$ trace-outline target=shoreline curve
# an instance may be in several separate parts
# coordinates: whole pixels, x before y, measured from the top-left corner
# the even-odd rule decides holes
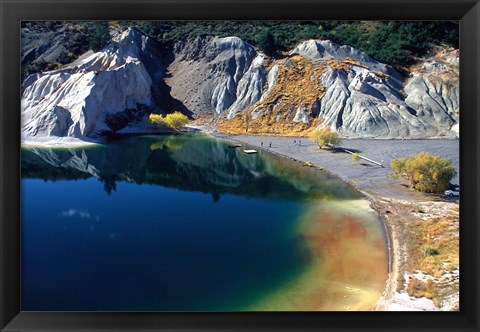
[[[385,235],[385,243],[388,261],[388,272],[384,290],[372,311],[404,311],[429,310],[420,308],[415,301],[404,301],[401,306],[395,301],[398,285],[398,279],[402,277],[401,272],[401,264],[405,265],[407,259],[405,250],[399,240],[398,230],[389,223],[382,205],[386,202],[421,202],[431,200],[432,196],[406,189],[401,180],[385,179],[386,170],[379,175],[369,176],[365,173],[351,174],[345,167],[333,168],[332,163],[312,159],[312,143],[305,138],[300,150],[298,143],[291,144],[292,141],[298,142],[301,138],[276,136],[244,135],[223,134],[210,131],[209,135],[216,138],[239,142],[298,162],[310,167],[314,167],[326,171],[351,185],[370,202],[370,206],[378,215],[381,220],[383,231]],[[457,153],[456,158],[452,158],[457,169],[459,162]],[[368,142],[373,140],[351,140]],[[291,147],[297,144],[294,151]],[[410,140],[415,143],[419,140]],[[352,161],[349,155],[347,160]],[[316,154],[321,155],[317,149]],[[424,148],[422,143],[419,148]],[[361,179],[362,175],[366,177]],[[416,146],[411,149],[415,150]]]

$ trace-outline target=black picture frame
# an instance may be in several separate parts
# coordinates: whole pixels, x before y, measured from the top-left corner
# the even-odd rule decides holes
[[[1,47],[0,66],[1,79],[0,99],[1,103],[0,116],[0,229],[1,233],[0,260],[0,331],[191,331],[195,330],[212,331],[266,331],[270,330],[367,331],[373,330],[396,331],[479,331],[479,226],[479,204],[480,80],[480,5],[478,0],[384,0],[330,0],[324,1],[294,0],[163,0],[100,0],[0,0]],[[462,194],[460,202],[460,239],[461,271],[460,312],[281,312],[236,312],[226,313],[172,312],[152,313],[132,312],[128,313],[82,312],[20,312],[20,20],[71,20],[75,19],[102,20],[179,19],[245,19],[390,20],[460,20],[460,109],[460,167]]]

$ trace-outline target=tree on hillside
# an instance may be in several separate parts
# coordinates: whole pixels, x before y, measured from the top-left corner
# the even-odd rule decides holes
[[[96,52],[103,48],[104,47],[110,42],[111,38],[109,31],[109,29],[108,22],[104,21],[100,21],[102,22],[96,22],[94,26],[93,32],[89,35],[88,42],[89,48]]]
[[[272,55],[275,54],[277,48],[274,36],[268,28],[263,30],[262,31],[258,36],[256,40],[258,46],[264,53],[268,55]]]
[[[433,193],[441,193],[448,188],[451,180],[456,174],[456,172],[451,160],[437,156],[431,155],[426,152],[422,152],[413,157],[393,159],[391,162],[391,166],[395,172],[389,174],[394,178],[402,177],[408,180],[410,187],[422,192]]]
[[[309,136],[309,139],[317,144],[321,150],[324,146],[330,145],[335,146],[336,146],[341,144],[341,140],[338,134],[339,133],[333,132],[329,127],[325,127],[323,128],[314,130]]]

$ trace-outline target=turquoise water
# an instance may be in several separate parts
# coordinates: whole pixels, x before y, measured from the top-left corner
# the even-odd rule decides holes
[[[348,202],[361,199],[352,187],[322,172],[268,153],[245,155],[240,148],[230,148],[228,143],[201,135],[185,136],[148,136],[119,139],[104,145],[73,149],[24,148],[22,154],[22,311],[95,311],[203,311],[246,310],[297,280],[319,262],[300,230],[303,216],[320,202]],[[296,311],[302,308],[293,302],[286,307]]]

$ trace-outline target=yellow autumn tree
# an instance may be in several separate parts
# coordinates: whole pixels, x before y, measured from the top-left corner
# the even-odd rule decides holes
[[[175,130],[179,130],[185,126],[188,122],[188,117],[181,113],[177,111],[176,112],[163,116],[159,114],[150,114],[146,121],[147,125],[158,128],[167,128]]]
[[[177,111],[176,112],[169,114],[165,115],[164,121],[165,125],[170,128],[175,130],[179,130],[185,126],[188,122],[188,117],[181,113]]]
[[[158,128],[165,127],[164,117],[160,114],[152,114],[154,113],[150,114],[147,120],[146,119],[146,124],[150,126]]]
[[[433,193],[441,193],[448,188],[451,180],[456,174],[456,171],[450,159],[432,155],[426,152],[422,152],[414,156],[406,158],[399,158],[391,160],[391,167],[395,171],[389,175],[395,178],[403,177],[409,181],[409,186],[422,192]]]
[[[325,127],[323,128],[317,129],[311,132],[312,133],[308,136],[310,140],[316,143],[319,147],[321,149],[325,146],[329,145],[334,146],[340,145],[341,144],[341,140],[338,134],[339,133],[333,132],[329,127]]]

